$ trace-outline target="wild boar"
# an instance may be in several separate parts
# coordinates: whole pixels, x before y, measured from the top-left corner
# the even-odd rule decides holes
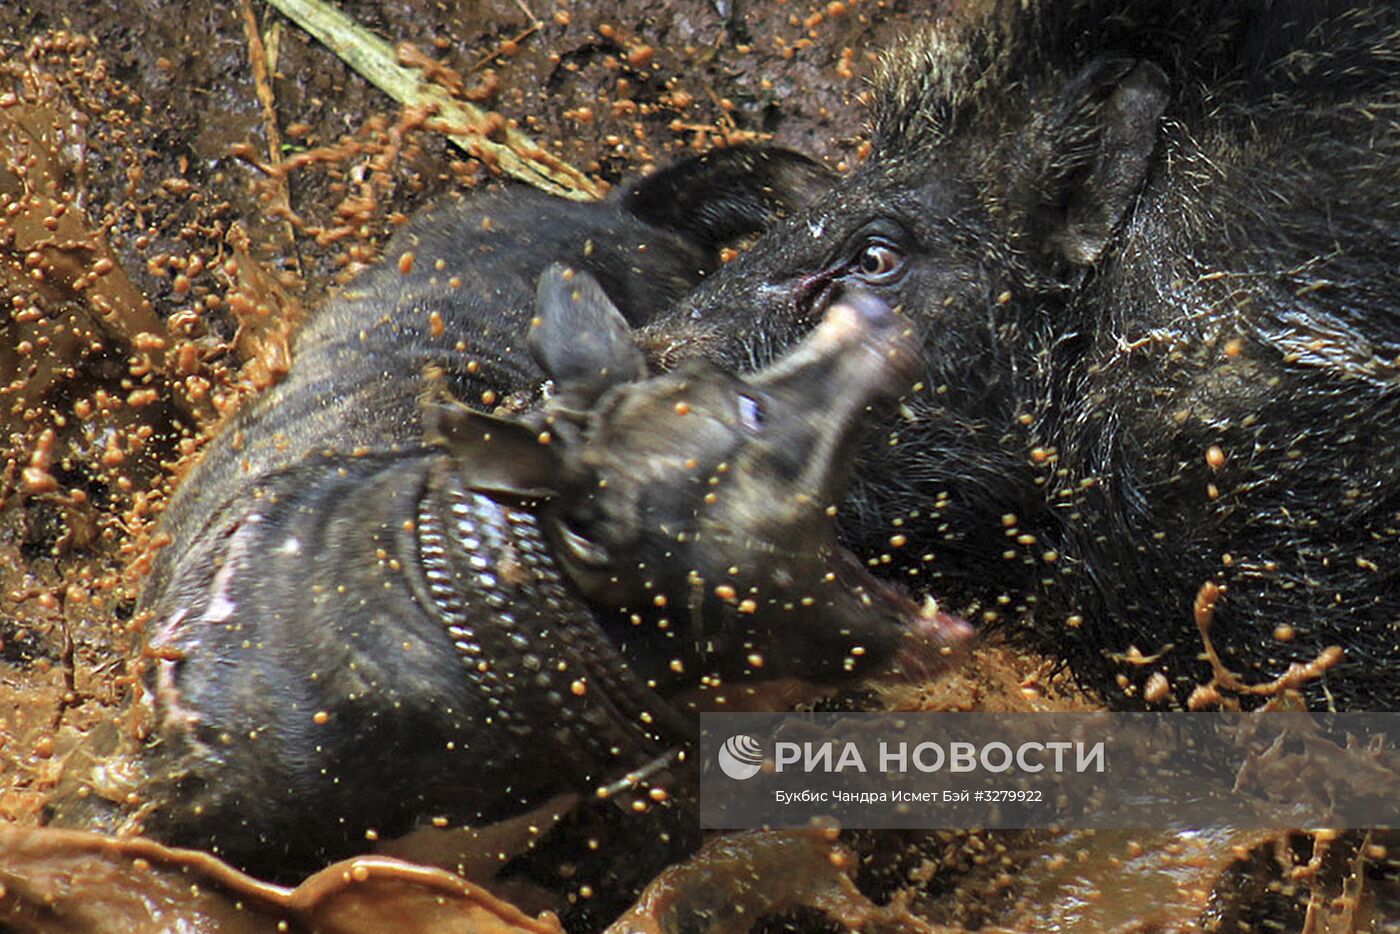
[[[662,361],[700,353],[735,366],[760,365],[810,327],[837,288],[858,283],[914,319],[927,349],[922,387],[865,450],[843,528],[855,550],[903,579],[912,576],[993,620],[1015,618],[1117,704],[1138,704],[1149,678],[1161,672],[1154,700],[1181,705],[1208,676],[1192,600],[1206,580],[1224,586],[1211,633],[1226,665],[1257,684],[1342,646],[1343,660],[1310,686],[1311,703],[1364,709],[1400,707],[1400,229],[1396,48],[1400,19],[1396,4],[1263,0],[1128,2],[1124,0],[991,0],[966,5],[886,57],[874,85],[872,151],[844,182],[777,227],[650,329],[644,343]],[[1129,648],[1166,655],[1154,664],[1123,665]]]

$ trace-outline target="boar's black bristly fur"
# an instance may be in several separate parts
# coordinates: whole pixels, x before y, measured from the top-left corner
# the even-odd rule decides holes
[[[873,152],[848,178],[704,284],[648,341],[659,360],[696,352],[755,366],[795,338],[847,282],[870,289],[920,323],[928,359],[924,385],[866,454],[858,492],[844,511],[847,535],[886,566],[999,619],[1015,615],[1115,703],[1130,703],[1150,672],[1166,672],[1178,704],[1209,675],[1192,615],[1193,596],[1207,579],[1226,586],[1212,633],[1227,665],[1253,681],[1267,680],[1337,644],[1346,657],[1310,688],[1313,704],[1358,708],[1400,708],[1400,154],[1400,13],[1395,4],[1280,0],[1000,2],[971,3],[887,55],[873,88]],[[1126,666],[1114,660],[1130,647],[1169,653],[1155,666]],[[894,552],[887,545],[895,519],[910,544]]]

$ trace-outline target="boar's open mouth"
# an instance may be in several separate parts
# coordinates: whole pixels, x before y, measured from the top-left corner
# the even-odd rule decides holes
[[[858,557],[842,545],[832,551],[831,570],[837,576],[836,584],[868,608],[867,612],[892,622],[898,626],[899,634],[877,671],[867,672],[868,676],[914,681],[930,678],[945,668],[969,648],[975,636],[975,628],[963,619],[943,611],[931,594],[918,603],[907,589],[895,582],[880,579],[869,572]]]
[[[822,321],[794,348],[748,381],[778,412],[736,452],[714,505],[702,509],[693,542],[702,577],[719,583],[731,610],[712,604],[710,619],[719,623],[717,638],[704,640],[731,653],[737,640],[778,651],[757,653],[766,676],[778,673],[826,682],[893,672],[907,678],[932,674],[971,639],[972,628],[928,602],[921,606],[899,585],[877,579],[860,559],[837,543],[833,512],[822,504],[839,502],[849,490],[854,452],[869,426],[871,410],[890,405],[918,375],[923,358],[912,326],[881,300],[862,290],[848,290],[825,311]]]

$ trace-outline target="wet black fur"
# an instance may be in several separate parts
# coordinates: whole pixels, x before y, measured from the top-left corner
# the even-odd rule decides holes
[[[1336,643],[1346,659],[1310,690],[1311,703],[1359,709],[1400,708],[1400,123],[1400,14],[1394,4],[1262,0],[977,2],[889,56],[874,89],[872,156],[846,180],[705,283],[679,313],[653,326],[653,351],[663,358],[699,352],[747,366],[760,363],[802,331],[842,282],[861,282],[921,322],[928,356],[926,387],[867,452],[844,528],[858,546],[958,604],[1027,621],[1027,630],[1118,704],[1131,704],[1150,671],[1168,672],[1178,704],[1208,675],[1192,616],[1193,595],[1206,579],[1226,585],[1213,632],[1229,666],[1260,682]],[[872,235],[895,241],[908,260],[900,277],[872,282],[856,268]],[[1173,647],[1161,664],[1139,669],[1113,660],[1133,644],[1146,653]],[[910,545],[890,550],[891,521],[903,518]],[[1218,471],[1206,462],[1214,445],[1226,455]],[[1292,642],[1273,637],[1277,626],[1292,627]]]

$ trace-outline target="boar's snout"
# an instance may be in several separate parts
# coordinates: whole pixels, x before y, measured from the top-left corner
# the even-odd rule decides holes
[[[783,537],[792,537],[786,523],[803,523],[802,516],[823,514],[844,496],[856,447],[865,434],[871,410],[887,406],[911,387],[920,369],[921,353],[912,325],[884,302],[865,292],[850,292],[830,307],[814,331],[789,353],[749,379],[739,398],[739,415],[752,431],[752,440],[742,448],[736,482],[747,494],[729,499],[734,509],[749,508],[763,512]],[[783,478],[786,489],[775,489],[775,478]],[[757,520],[739,524],[759,527]]]

